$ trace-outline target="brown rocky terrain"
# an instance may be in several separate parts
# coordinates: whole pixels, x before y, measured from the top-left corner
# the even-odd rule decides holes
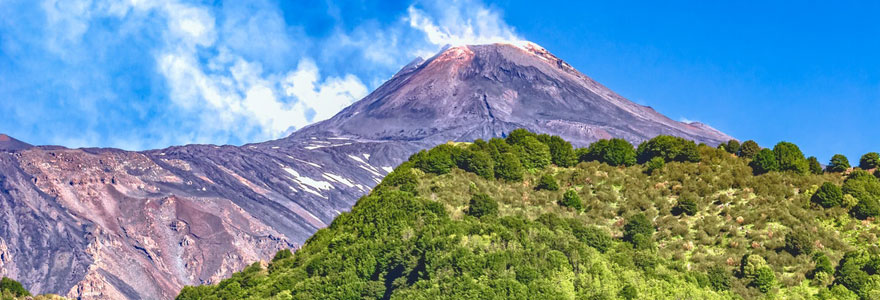
[[[621,137],[636,143],[660,134],[671,134],[715,145],[731,138],[707,125],[675,122],[647,107],[634,104],[578,72],[563,61],[532,43],[451,47],[427,61],[415,60],[374,92],[328,120],[311,125],[283,139],[240,146],[190,145],[140,152],[111,149],[70,149],[48,146],[35,147],[0,134],[0,275],[17,279],[34,293],[56,293],[82,299],[171,299],[183,285],[211,284],[253,262],[269,259],[279,249],[297,247],[318,229],[327,226],[337,214],[348,209],[386,174],[415,151],[450,140],[468,141],[499,136],[521,126],[535,132],[557,134],[582,147],[600,138]]]

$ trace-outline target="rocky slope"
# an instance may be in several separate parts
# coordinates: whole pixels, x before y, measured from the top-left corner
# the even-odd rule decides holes
[[[426,61],[416,60],[371,94],[330,119],[297,131],[288,138],[241,146],[190,145],[135,153],[114,149],[71,149],[47,146],[34,147],[2,135],[0,143],[0,275],[15,278],[36,294],[49,292],[85,299],[171,299],[183,285],[214,283],[251,262],[268,259],[280,248],[296,248],[318,229],[327,226],[341,211],[346,211],[395,166],[417,150],[450,140],[470,140],[500,136],[517,127],[559,135],[581,147],[600,138],[621,137],[636,143],[659,134],[673,134],[713,145],[731,138],[703,124],[687,124],[671,120],[649,108],[632,103],[580,73],[535,44],[526,43],[452,47]]]

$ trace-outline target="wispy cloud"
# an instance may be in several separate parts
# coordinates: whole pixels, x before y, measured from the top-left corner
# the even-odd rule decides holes
[[[46,0],[39,2],[0,1],[0,43],[0,70],[2,107],[12,117],[0,122],[0,131],[22,134],[25,140],[75,146],[111,146],[137,150],[186,143],[244,143],[278,138],[296,129],[327,118],[362,97],[414,57],[431,55],[447,44],[474,44],[521,40],[498,12],[477,1],[424,1],[411,4],[390,20],[362,19],[352,26],[331,10],[325,12],[335,23],[322,24],[330,34],[313,35],[308,24],[291,24],[294,19],[273,1],[227,2],[211,5],[201,2],[177,0],[158,1]]]

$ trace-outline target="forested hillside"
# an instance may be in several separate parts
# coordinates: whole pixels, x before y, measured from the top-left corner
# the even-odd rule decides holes
[[[328,227],[317,232],[298,252],[280,251],[270,263],[257,263],[214,286],[185,287],[178,299],[555,299],[880,299],[880,250],[877,245],[878,227],[874,219],[880,212],[880,174],[867,171],[878,167],[876,153],[866,154],[854,170],[845,158],[835,157],[824,170],[816,158],[805,158],[796,145],[783,142],[765,150],[753,142],[730,142],[715,149],[676,137],[660,136],[635,147],[622,140],[604,140],[579,150],[560,138],[515,130],[505,139],[446,144],[416,154],[386,177],[369,195],[362,198],[351,211],[341,215]]]
[[[0,300],[17,300],[21,299],[34,300],[62,300],[65,298],[55,295],[44,295],[32,296],[30,292],[22,286],[22,284],[12,279],[3,276],[0,280]]]

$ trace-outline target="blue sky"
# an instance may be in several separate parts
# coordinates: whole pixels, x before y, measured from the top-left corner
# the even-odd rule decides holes
[[[826,162],[833,153],[844,153],[853,161],[867,151],[880,151],[880,54],[880,26],[876,21],[880,6],[877,2],[747,1],[728,2],[702,1],[631,2],[609,1],[372,1],[214,1],[0,0],[0,131],[34,144],[58,144],[70,147],[99,146],[138,150],[190,143],[239,144],[282,137],[292,131],[329,116],[372,90],[417,56],[429,56],[446,44],[484,43],[508,39],[523,39],[536,42],[588,75],[635,102],[651,106],[674,119],[703,121],[740,139],[754,139],[766,147],[782,140],[798,143],[804,152]]]

